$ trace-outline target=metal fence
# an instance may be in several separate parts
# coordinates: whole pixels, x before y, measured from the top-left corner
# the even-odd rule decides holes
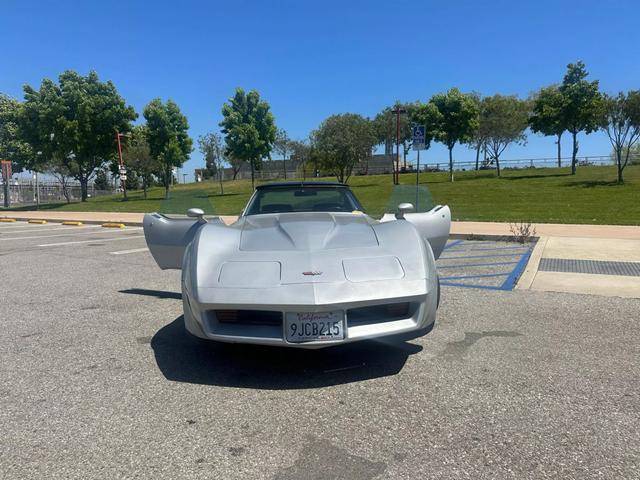
[[[537,158],[511,159],[500,159],[500,169],[558,168],[558,157],[539,157]],[[366,161],[355,166],[352,175],[371,175],[390,174],[394,168],[395,155],[389,157],[388,161],[376,161],[369,164]],[[593,165],[611,165],[615,163],[610,155],[593,156],[577,156],[577,167],[583,167]],[[448,171],[449,165],[447,158],[440,161],[420,162],[420,172],[429,172]],[[255,171],[255,179],[260,180],[275,180],[284,179],[284,174],[282,170],[274,169]],[[475,160],[454,161],[454,171],[468,171],[477,169]],[[408,160],[405,164],[401,156],[399,166],[401,173],[415,172],[417,167],[413,160]],[[322,170],[316,175],[313,164],[308,164],[305,169],[306,178],[312,178],[316,176],[330,176],[329,172]],[[479,170],[492,170],[496,168],[495,161],[489,159],[485,161],[481,158],[478,163]],[[287,170],[286,178],[299,178],[303,176],[303,170],[300,164],[296,170]],[[236,179],[251,179],[250,169],[243,167],[236,175]],[[231,180],[233,176],[231,168],[224,168],[223,181]],[[561,157],[560,167],[571,167],[571,157]],[[630,164],[640,164],[640,154],[630,158]]]
[[[81,198],[81,188],[78,182],[66,186],[66,196],[65,189],[60,183],[54,182],[40,182],[36,190],[35,182],[16,181],[12,180],[9,186],[9,197],[11,206],[21,206],[34,205],[38,203],[38,196],[40,204],[55,203],[64,203],[68,201],[79,201]],[[113,190],[97,190],[92,184],[88,186],[88,195],[91,197],[114,194]],[[0,188],[0,205],[4,205],[4,188]]]

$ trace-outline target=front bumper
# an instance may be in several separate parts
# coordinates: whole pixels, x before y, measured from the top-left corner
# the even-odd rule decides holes
[[[421,282],[421,292],[412,291],[413,295],[388,298],[373,298],[351,302],[316,304],[275,305],[273,304],[221,303],[200,302],[183,289],[184,315],[186,329],[192,334],[200,338],[224,342],[266,345],[299,348],[315,349],[369,339],[396,336],[414,338],[426,334],[433,326],[436,316],[438,289],[437,283],[427,289],[427,282]],[[318,340],[296,343],[286,341],[284,321],[279,325],[227,324],[218,322],[214,310],[222,308],[243,309],[257,309],[282,312],[283,319],[286,312],[316,312],[344,310],[344,338],[339,340]],[[411,306],[406,317],[385,321],[366,321],[350,322],[348,311],[354,308],[402,302],[408,302]]]

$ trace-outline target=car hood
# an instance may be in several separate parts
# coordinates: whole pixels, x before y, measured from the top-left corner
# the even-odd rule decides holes
[[[336,214],[321,212],[311,212],[307,213],[288,213],[250,216],[244,217],[240,239],[240,251],[274,251],[283,250],[314,251],[344,248],[370,247],[379,245],[376,235],[367,217],[362,214]]]

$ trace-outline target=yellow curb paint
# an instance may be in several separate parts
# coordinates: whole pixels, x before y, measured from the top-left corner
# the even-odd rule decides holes
[[[16,219],[10,218],[0,218],[0,222],[3,223],[11,223],[16,221]]]
[[[122,229],[125,228],[125,224],[121,223],[104,223],[103,222],[102,227],[107,228],[118,228]]]
[[[83,225],[83,222],[79,221],[64,221],[63,220],[62,225],[77,226]]]
[[[33,224],[46,224],[47,222],[47,220],[36,219],[32,219],[28,221],[28,223]]]

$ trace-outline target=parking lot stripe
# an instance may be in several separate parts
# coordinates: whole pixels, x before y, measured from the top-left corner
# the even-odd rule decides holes
[[[76,229],[71,229],[68,227],[54,227],[53,225],[49,225],[54,228],[38,228],[36,229],[32,228],[19,230],[15,230],[6,232],[7,233],[20,233],[31,232],[35,230],[39,232],[59,231],[60,230],[74,232],[72,231],[82,230],[90,228],[96,228],[100,227],[99,225],[81,226]],[[4,233],[1,230],[0,233]]]
[[[483,251],[502,250],[526,249],[530,247],[520,246],[510,246],[508,247],[503,247],[483,248],[471,248],[470,251]]]
[[[484,289],[493,290],[505,290],[499,286],[492,286],[482,285],[468,284],[453,282],[441,282],[441,285],[450,286],[460,287],[465,288]]]
[[[132,249],[120,251],[109,252],[110,254],[115,255],[120,255],[129,254],[148,251],[148,247],[143,247],[145,248]]]
[[[445,277],[441,277],[441,280],[455,280],[459,279],[476,278],[495,277],[502,276],[506,276],[511,274],[511,272],[505,272],[503,273],[485,274],[471,275],[455,276]]]
[[[519,256],[522,254],[520,253],[513,253],[511,254],[490,254],[471,256],[442,256],[438,259],[446,260],[444,259],[456,259],[477,258],[482,258],[505,257],[510,257]]]
[[[56,237],[75,236],[95,234],[97,232],[89,232],[79,233],[70,231],[66,234],[45,235],[35,236],[19,237],[7,238],[0,238],[0,241],[27,240],[28,239],[51,238]],[[100,233],[122,233],[118,230],[114,230],[110,231],[104,231]],[[136,227],[128,229],[128,231],[141,230],[143,227]]]
[[[492,266],[501,265],[506,265],[517,264],[519,261],[510,261],[508,262],[483,263],[470,264],[448,265],[442,266],[438,265],[438,270],[443,269],[457,268],[476,267]]]
[[[513,290],[513,289],[518,278],[522,272],[525,268],[527,264],[532,251],[530,247],[522,256],[519,261],[510,274],[501,286],[500,288],[503,290]]]
[[[456,240],[448,244],[444,247],[444,251],[445,250],[449,249],[464,242],[464,240]]]
[[[80,241],[61,242],[57,243],[45,244],[38,245],[38,247],[47,247],[68,245],[75,244],[93,243],[100,242],[105,242],[126,240],[144,238],[144,235],[138,235],[134,236],[130,236],[114,238],[110,238],[104,239],[104,238],[88,240]]]

